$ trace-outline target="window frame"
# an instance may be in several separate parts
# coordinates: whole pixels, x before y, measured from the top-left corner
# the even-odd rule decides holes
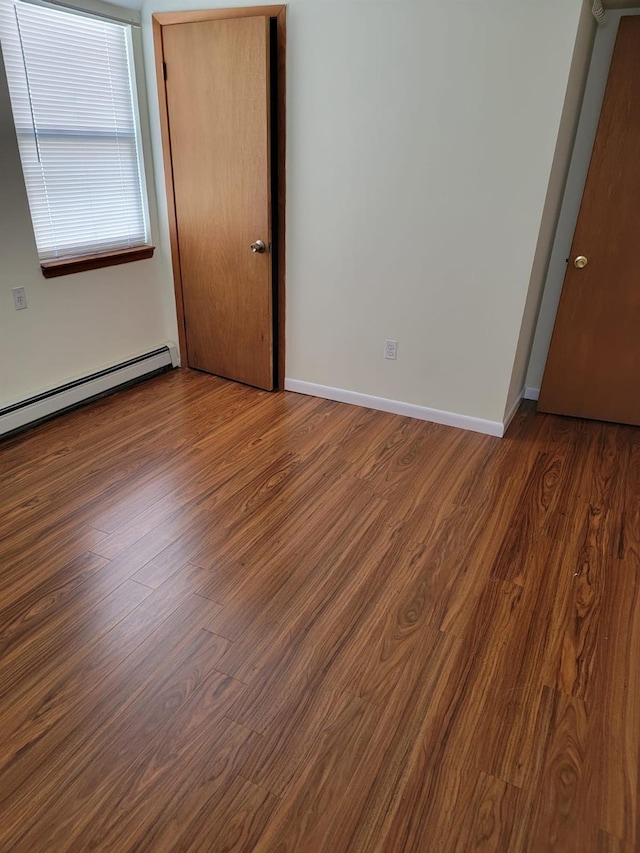
[[[133,73],[132,104],[140,135],[138,151],[141,175],[142,201],[148,226],[148,243],[142,245],[86,254],[72,254],[55,258],[37,259],[42,273],[46,279],[152,258],[155,251],[153,236],[156,224],[151,212],[155,213],[153,187],[147,164],[152,162],[150,147],[150,133],[144,70],[140,15],[137,10],[112,5],[101,0],[85,0],[73,3],[50,0],[35,0],[35,4],[55,8],[63,12],[114,21],[130,27],[130,54]],[[17,141],[19,132],[12,115],[13,126]]]

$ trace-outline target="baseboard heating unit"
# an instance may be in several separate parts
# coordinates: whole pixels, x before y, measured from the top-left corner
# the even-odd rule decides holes
[[[169,343],[162,347],[42,393],[0,409],[0,436],[6,436],[47,419],[55,415],[113,391],[120,387],[165,371],[179,365],[177,348],[173,343]]]

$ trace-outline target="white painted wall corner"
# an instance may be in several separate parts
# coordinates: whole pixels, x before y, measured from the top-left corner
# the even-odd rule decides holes
[[[502,435],[504,436],[505,433],[516,414],[524,397],[524,388],[517,397],[513,403],[511,407],[505,415],[503,425],[503,431]]]

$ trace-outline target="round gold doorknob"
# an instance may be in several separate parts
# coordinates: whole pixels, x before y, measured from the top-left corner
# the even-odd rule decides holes
[[[585,268],[589,260],[584,256],[577,256],[574,261],[574,266],[579,269]]]

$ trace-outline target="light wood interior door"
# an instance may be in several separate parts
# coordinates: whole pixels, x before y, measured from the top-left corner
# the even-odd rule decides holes
[[[540,394],[539,407],[540,411],[640,425],[640,17],[621,18],[600,119]]]
[[[271,391],[274,383],[270,136],[270,44],[269,21],[265,16],[164,25],[162,32],[170,142],[188,358],[191,367]],[[252,251],[251,245],[261,241],[266,248],[263,254]]]

